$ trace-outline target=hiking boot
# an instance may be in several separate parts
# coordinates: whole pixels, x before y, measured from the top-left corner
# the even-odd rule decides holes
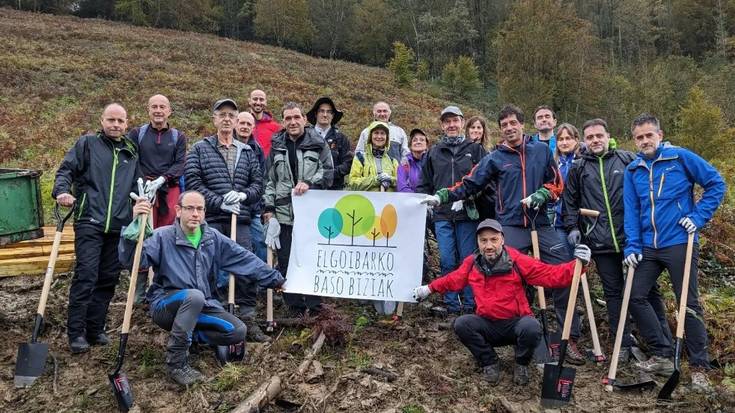
[[[577,344],[575,341],[570,340],[568,343],[566,353],[566,362],[575,365],[581,365],[585,364],[586,359],[585,355],[581,353],[578,349]]]
[[[513,381],[516,385],[523,386],[528,385],[529,381],[529,374],[527,365],[521,365],[516,363],[514,368]]]
[[[693,391],[700,393],[711,393],[713,390],[713,388],[707,377],[706,373],[703,371],[694,371],[691,375],[691,387]]]
[[[482,370],[482,378],[493,386],[498,385],[500,378],[500,363],[496,362],[495,364],[491,364],[483,367]]]
[[[645,372],[654,374],[666,377],[671,375],[674,370],[674,365],[672,361],[668,358],[654,355],[650,357],[647,361],[635,363],[635,367]]]
[[[87,352],[90,350],[90,345],[86,338],[82,336],[74,338],[69,338],[69,343],[70,349],[72,354],[79,354]]]
[[[169,367],[168,372],[169,377],[178,384],[182,386],[187,386],[192,385],[198,382],[202,381],[203,377],[201,373],[187,364],[180,367],[174,368]]]
[[[99,334],[91,336],[87,336],[87,340],[90,345],[104,346],[110,344],[110,340],[108,336],[103,332],[99,333]]]
[[[260,327],[254,322],[249,322],[247,325],[246,341],[263,343],[264,342],[270,342],[272,338],[262,332]]]
[[[631,354],[631,349],[628,347],[624,347],[620,349],[618,357],[618,364],[621,365],[627,364],[630,360]]]

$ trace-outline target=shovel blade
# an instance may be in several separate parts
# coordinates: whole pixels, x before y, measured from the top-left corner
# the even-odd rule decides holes
[[[674,390],[678,385],[680,380],[680,373],[679,369],[675,369],[674,371],[662,388],[659,393],[657,397],[658,400],[671,400],[671,397]]]
[[[576,369],[569,367],[560,367],[555,364],[545,364],[542,385],[541,403],[543,407],[550,408],[559,407],[568,404],[571,398],[576,374]]]
[[[551,350],[548,346],[546,340],[542,337],[537,344],[534,350],[533,359],[535,364],[544,364],[549,363],[554,361]]]
[[[119,373],[109,374],[108,376],[114,394],[118,404],[118,409],[123,412],[128,412],[133,405],[134,401],[132,391],[127,376],[122,372],[117,372]]]
[[[229,345],[221,345],[216,347],[215,352],[216,360],[220,363],[221,367],[230,362],[238,362],[243,361],[246,355],[245,346],[245,342],[240,342]]]
[[[48,344],[44,343],[21,343],[18,348],[15,371],[14,384],[16,388],[23,388],[31,386],[35,381],[39,377],[44,373],[49,349]]]

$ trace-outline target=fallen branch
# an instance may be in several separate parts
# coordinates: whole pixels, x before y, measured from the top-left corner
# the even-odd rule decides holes
[[[303,376],[308,369],[312,361],[321,349],[325,341],[326,337],[323,331],[322,331],[313,345],[309,354],[307,354],[304,360],[299,366],[297,372],[298,376]]]
[[[277,375],[275,375],[258,387],[248,398],[233,409],[230,413],[253,413],[258,412],[271,401],[277,397],[282,390],[281,378]]]
[[[382,378],[388,382],[392,382],[398,379],[398,374],[379,368],[373,367],[361,368],[361,372],[369,374],[374,376],[378,376]]]

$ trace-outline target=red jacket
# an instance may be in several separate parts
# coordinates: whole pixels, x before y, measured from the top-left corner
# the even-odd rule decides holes
[[[252,134],[257,142],[263,150],[266,159],[270,153],[272,137],[275,133],[281,130],[281,126],[273,117],[269,112],[263,111],[263,115],[261,119],[255,121],[255,126]]]
[[[475,264],[475,254],[466,257],[458,269],[430,283],[429,287],[432,292],[444,293],[449,291],[460,292],[465,286],[470,285],[473,292],[476,305],[476,314],[492,320],[504,320],[533,314],[529,306],[521,278],[525,279],[528,284],[548,288],[560,288],[570,286],[573,276],[575,260],[566,263],[555,265],[546,264],[522,253],[517,250],[506,246],[505,248],[512,263],[511,271],[507,273],[484,275]]]

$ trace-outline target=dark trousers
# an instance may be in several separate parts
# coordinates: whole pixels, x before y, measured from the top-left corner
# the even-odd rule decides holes
[[[236,317],[220,308],[214,307],[205,307],[205,296],[200,290],[192,289],[184,289],[171,292],[155,303],[151,311],[153,322],[171,333],[167,345],[166,363],[173,368],[178,368],[186,363],[186,355],[192,340],[192,335],[196,333],[198,341],[214,345],[228,345],[244,341],[246,334],[246,325]]]
[[[611,332],[611,339],[614,340],[616,334],[620,315],[625,284],[623,268],[623,253],[593,253],[592,257],[595,262],[598,274],[602,283]],[[662,326],[665,335],[671,340],[671,333],[666,318],[666,312],[662,296],[657,282],[652,287],[648,295],[648,301],[656,314],[656,318]],[[630,324],[626,322],[621,347],[629,347],[633,344],[630,334]]]
[[[473,314],[459,316],[454,322],[454,330],[462,344],[471,352],[477,363],[481,367],[497,363],[499,359],[493,347],[511,345],[515,345],[515,360],[517,364],[528,365],[532,357],[535,348],[541,338],[541,325],[533,316],[519,317],[506,320],[492,320]]]
[[[550,264],[568,263],[573,257],[566,239],[562,231],[556,231],[552,226],[537,226],[540,256],[542,262]],[[532,250],[531,235],[531,229],[517,226],[503,226],[505,244],[522,252],[527,253]],[[551,289],[557,321],[560,327],[563,326],[571,287],[566,288]],[[571,328],[570,337],[575,340],[580,337],[580,322],[578,314],[574,311]],[[531,302],[536,293],[534,288],[528,302]]]
[[[658,318],[657,314],[648,299],[648,295],[657,283],[658,278],[664,269],[668,271],[678,303],[681,297],[686,249],[686,244],[682,244],[659,249],[643,248],[643,259],[636,268],[631,294],[630,309],[642,336],[652,349],[652,353],[659,356],[671,357],[673,353],[671,333],[667,334]],[[690,365],[696,367],[711,368],[707,347],[707,334],[704,322],[704,314],[698,299],[698,287],[697,272],[699,245],[695,244],[693,250],[692,261],[686,307],[685,329],[686,347]]]
[[[254,308],[256,305],[258,286],[256,282],[245,277],[235,277],[235,304],[241,307]],[[250,251],[252,250],[250,225],[239,223],[237,225],[236,240],[237,244]],[[229,222],[215,222],[208,225],[212,228],[220,232],[230,238],[231,226]],[[227,303],[229,283],[226,283],[224,286],[218,289],[218,293],[222,302]]]
[[[67,333],[70,338],[84,336],[93,337],[103,332],[105,325],[109,304],[114,294],[115,288],[119,280],[121,265],[118,260],[118,245],[120,234],[117,232],[105,234],[102,228],[85,225],[75,227],[75,243],[76,261],[69,294]]]
[[[307,309],[311,311],[319,311],[321,304],[321,297],[319,296],[291,293],[283,293],[284,302],[288,305],[291,310],[301,313],[305,312]],[[278,268],[279,271],[286,279],[292,242],[292,238],[293,226],[282,224],[280,226],[281,229],[279,237],[281,248],[277,250]]]

